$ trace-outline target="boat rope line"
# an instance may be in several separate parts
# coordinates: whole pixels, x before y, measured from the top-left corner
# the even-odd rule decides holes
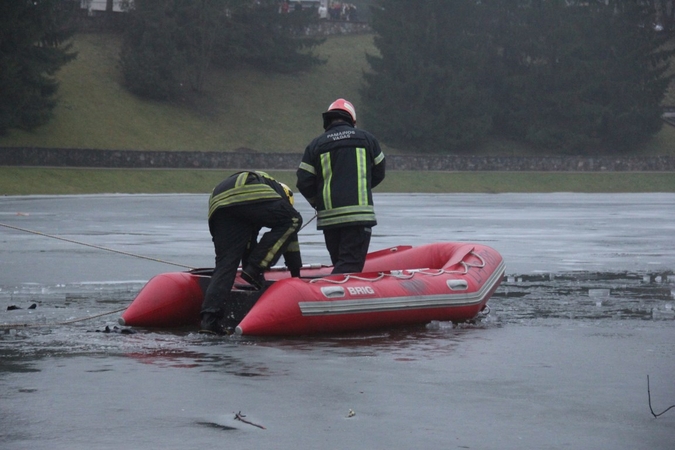
[[[315,283],[321,281],[336,284],[342,284],[346,283],[350,280],[356,280],[370,282],[375,282],[387,277],[391,277],[403,280],[412,279],[416,274],[420,274],[430,276],[438,276],[446,274],[453,274],[466,275],[471,268],[484,268],[486,264],[485,260],[479,255],[472,251],[468,253],[476,257],[480,260],[480,264],[474,264],[463,261],[460,262],[465,269],[461,271],[457,270],[451,270],[439,269],[434,272],[427,272],[428,268],[422,269],[405,270],[410,274],[403,274],[403,271],[393,271],[389,273],[379,272],[377,277],[369,278],[351,274],[345,274],[342,280],[334,280],[326,278],[316,278],[309,281],[309,283]]]
[[[0,324],[0,330],[8,330],[22,328],[40,328],[45,327],[60,326],[94,319],[100,317],[124,311],[128,308],[126,307],[115,310],[82,318],[74,319],[67,321],[55,323],[33,324],[26,323],[4,324]]]
[[[303,316],[326,316],[361,313],[390,312],[416,310],[424,308],[440,308],[477,305],[483,303],[483,308],[476,314],[483,316],[489,314],[490,310],[486,303],[487,296],[496,287],[504,273],[504,265],[502,261],[499,266],[478,290],[470,292],[465,292],[413,295],[401,297],[355,298],[339,299],[340,295],[332,297],[329,292],[327,296],[332,301],[324,302],[309,301],[298,303]],[[342,287],[323,287],[322,289],[329,289],[342,290]]]
[[[662,415],[668,411],[673,408],[675,408],[675,404],[669,407],[660,413],[656,414],[653,409],[652,406],[651,401],[650,384],[649,379],[649,375],[647,375],[647,385],[648,397],[649,407],[652,415],[656,418]]]
[[[3,223],[0,223],[0,226],[16,230],[41,236],[59,240],[75,244],[119,254],[147,260],[184,268],[190,270],[194,270],[195,267],[179,263],[146,256],[122,251],[92,244],[87,243],[44,233]],[[313,217],[300,228],[299,232],[310,223],[318,216],[316,210]]]
[[[0,223],[0,226],[45,237],[51,238],[71,243],[85,246],[97,249],[111,252],[123,255],[152,261],[184,268],[192,270],[194,267],[182,264],[164,260],[146,256],[122,251],[105,247],[65,238],[19,227],[2,223]]]
[[[318,211],[315,210],[313,217],[308,221],[304,224],[303,225],[298,231],[298,232],[301,231],[315,219],[316,219],[317,215],[318,215]]]

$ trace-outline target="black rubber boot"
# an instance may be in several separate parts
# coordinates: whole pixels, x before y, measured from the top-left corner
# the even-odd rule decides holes
[[[227,335],[232,334],[227,328],[220,324],[220,321],[217,315],[210,313],[203,313],[199,333],[202,334],[223,335]]]

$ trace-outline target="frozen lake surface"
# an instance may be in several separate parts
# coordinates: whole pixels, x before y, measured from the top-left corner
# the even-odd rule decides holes
[[[213,252],[206,222],[207,195],[125,195],[1,197],[0,203],[0,319],[0,447],[4,449],[156,448],[177,449],[222,446],[242,448],[351,448],[596,449],[675,449],[675,408],[654,419],[648,407],[647,380],[650,376],[652,406],[657,413],[675,403],[675,194],[567,194],[384,194],[375,196],[377,218],[371,249],[445,241],[481,242],[500,251],[507,265],[505,280],[490,301],[491,313],[480,324],[458,326],[434,322],[422,327],[306,339],[208,338],[189,330],[165,332],[115,329],[119,313],[149,278],[158,273],[213,265]],[[299,233],[304,263],[329,262],[321,236],[312,221]],[[300,200],[298,206],[306,222],[313,216],[310,208]]]

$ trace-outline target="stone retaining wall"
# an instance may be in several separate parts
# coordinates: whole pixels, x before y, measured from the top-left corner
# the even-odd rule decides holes
[[[0,166],[80,167],[95,168],[173,168],[196,169],[236,169],[295,170],[301,159],[301,153],[214,152],[146,151],[49,148],[3,147],[0,151]],[[593,172],[632,171],[675,172],[675,156],[638,157],[634,156],[605,156],[601,157],[571,156],[535,157],[481,156],[444,155],[440,156],[422,155],[387,155],[387,170],[481,171],[526,171]]]

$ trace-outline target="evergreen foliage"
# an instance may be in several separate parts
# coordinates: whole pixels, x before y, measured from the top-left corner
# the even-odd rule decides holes
[[[654,15],[653,4],[637,0],[584,1],[554,0],[459,0],[449,3],[437,0],[422,0],[413,7],[404,0],[378,0],[378,8],[373,9],[373,26],[377,34],[376,43],[381,56],[368,56],[373,72],[366,75],[363,93],[369,103],[366,111],[369,127],[391,145],[443,151],[452,151],[475,142],[488,135],[528,142],[544,148],[578,152],[602,148],[620,151],[644,140],[660,130],[662,121],[660,104],[671,78],[665,75],[672,52],[664,49],[670,35],[655,31],[651,25]]]
[[[227,67],[232,64],[245,63],[262,71],[280,73],[294,73],[310,69],[325,62],[311,52],[326,39],[304,36],[306,28],[318,21],[318,16],[313,9],[293,10],[286,14],[279,14],[279,2],[275,0],[265,0],[253,5],[249,4],[234,11],[227,27],[221,27],[218,39],[214,63],[222,67]]]
[[[228,8],[231,4],[241,0],[134,0],[126,4],[128,16],[120,57],[120,62],[125,84],[129,90],[139,96],[159,100],[174,98],[180,92],[189,87],[192,91],[201,91],[205,77],[210,65],[219,28],[225,23]]]
[[[128,18],[120,55],[120,66],[125,85],[130,92],[142,97],[158,100],[165,100],[174,96],[181,90],[183,75],[186,69],[185,55],[179,49],[177,43],[178,26],[176,20],[176,11],[173,3],[165,0],[133,0],[133,7],[128,9]]]
[[[504,48],[495,68],[498,74],[496,94],[499,107],[495,119],[494,134],[523,140],[544,147],[576,152],[603,148],[622,150],[640,142],[659,131],[662,122],[660,103],[671,78],[663,75],[672,52],[662,49],[669,35],[656,32],[649,26],[653,11],[639,1],[628,0],[610,3],[590,2],[541,1],[527,7],[505,0],[500,0],[501,6],[493,15],[500,24],[499,40]]]
[[[177,26],[176,35],[176,45],[185,57],[188,83],[193,91],[201,91],[206,74],[210,66],[219,30],[227,20],[228,10],[231,6],[242,0],[174,0]]]
[[[477,140],[491,129],[491,118],[494,107],[489,73],[484,70],[489,60],[490,50],[487,46],[487,37],[480,29],[480,20],[473,2],[465,0],[449,2],[442,0],[426,0],[413,3],[406,0],[380,0],[372,15],[372,25],[377,34],[374,41],[381,55],[367,55],[373,71],[364,74],[365,86],[362,92],[364,103],[364,116],[371,130],[393,145],[436,153],[440,149],[454,149]]]
[[[51,117],[53,109],[57,103],[56,96],[59,84],[53,76],[62,66],[76,57],[68,40],[75,30],[70,26],[75,3],[58,0],[12,0],[0,2],[0,135],[5,134],[10,128],[33,129],[46,123]]]
[[[193,91],[201,91],[205,77],[211,64],[226,68],[242,63],[248,63],[260,69],[286,73],[307,69],[322,62],[306,49],[320,44],[323,40],[296,37],[314,18],[311,11],[300,11],[282,15],[278,13],[278,3],[273,0],[264,0],[254,3],[247,0],[135,0],[129,4],[129,22],[125,33],[120,59],[125,84],[130,91],[142,97],[163,100],[175,98],[180,92],[188,87]]]

